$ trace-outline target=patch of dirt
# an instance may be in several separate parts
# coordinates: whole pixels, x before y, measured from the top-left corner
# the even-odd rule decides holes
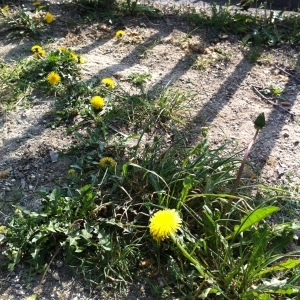
[[[209,138],[212,145],[216,147],[228,140],[234,141],[238,150],[245,149],[255,133],[253,121],[262,112],[266,114],[267,125],[259,135],[255,148],[251,153],[250,162],[262,182],[274,185],[281,185],[291,181],[295,185],[300,185],[300,128],[299,124],[300,104],[299,87],[300,77],[299,72],[300,66],[299,49],[285,46],[275,49],[264,50],[256,64],[250,62],[251,55],[256,54],[241,46],[236,37],[224,35],[215,35],[209,30],[201,30],[190,26],[180,18],[168,14],[168,6],[161,9],[167,14],[160,18],[150,20],[146,17],[126,18],[123,23],[110,26],[100,20],[92,24],[69,27],[69,22],[76,20],[76,15],[63,11],[59,3],[51,3],[56,19],[51,30],[52,42],[45,45],[45,49],[55,49],[59,46],[68,47],[83,56],[86,62],[82,67],[82,80],[93,81],[106,77],[112,77],[130,93],[134,93],[126,82],[131,73],[150,74],[147,85],[148,93],[154,93],[162,86],[169,85],[173,89],[189,93],[189,120],[180,130],[188,134],[191,145],[200,140],[201,127],[209,126]],[[0,139],[0,171],[5,172],[0,181],[0,192],[2,220],[9,216],[8,204],[5,199],[35,210],[39,204],[38,189],[50,190],[65,177],[70,163],[63,157],[55,158],[56,154],[70,145],[73,141],[72,136],[67,136],[65,127],[49,128],[54,99],[46,98],[32,101],[29,108],[21,107],[11,111],[2,111],[0,117],[1,130]],[[66,268],[60,269],[54,266],[41,289],[41,299],[112,299],[109,294],[97,290],[92,291]],[[1,285],[1,293],[5,299],[24,299],[37,290],[39,276],[33,284],[27,286],[21,278],[23,270],[21,265],[19,270],[11,274],[2,274]],[[8,41],[2,36],[0,40],[4,46],[0,48],[0,58],[6,61],[12,61],[30,55],[30,47],[37,42],[27,39]],[[120,299],[152,299],[147,286],[141,283],[129,287],[125,295],[120,295]],[[262,91],[278,86],[282,91],[279,96],[272,97],[273,105],[262,97]],[[120,40],[113,38],[117,29],[125,29],[126,35]]]

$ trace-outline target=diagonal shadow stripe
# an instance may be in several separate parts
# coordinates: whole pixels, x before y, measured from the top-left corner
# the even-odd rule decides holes
[[[267,120],[267,125],[263,129],[258,137],[256,144],[261,145],[253,149],[251,157],[252,156],[258,157],[260,167],[262,168],[266,165],[267,160],[276,144],[277,143],[283,128],[285,124],[291,123],[295,124],[296,121],[294,119],[291,115],[275,107],[274,106]],[[290,109],[294,106],[297,100],[299,89],[297,89],[297,83],[292,79],[286,83],[283,92],[283,94],[289,95]],[[294,91],[291,95],[291,86]],[[300,59],[299,57],[298,63],[299,65]]]
[[[219,89],[210,99],[197,114],[197,115],[193,117],[192,122],[199,123],[199,119],[201,120],[206,115],[208,122],[212,122],[217,116],[220,111],[227,105],[230,100],[232,95],[236,92],[252,68],[252,66],[244,57],[236,67],[234,72],[229,76]],[[184,128],[183,133],[189,130],[188,128]]]
[[[156,92],[159,89],[173,83],[183,75],[189,70],[191,66],[187,61],[187,55],[184,55],[183,57],[178,60],[178,61],[170,71],[166,74],[156,83],[152,86],[148,93],[152,94]]]
[[[100,74],[109,74],[119,72],[129,68],[135,65],[139,64],[142,58],[139,56],[140,52],[138,48],[141,47],[146,46],[153,41],[163,38],[167,36],[172,32],[173,28],[169,28],[167,31],[164,27],[164,30],[160,30],[156,33],[147,38],[144,42],[139,44],[129,53],[124,57],[122,59],[119,63],[111,65],[105,68],[101,68],[98,73],[93,75],[88,81],[92,81],[99,77]]]

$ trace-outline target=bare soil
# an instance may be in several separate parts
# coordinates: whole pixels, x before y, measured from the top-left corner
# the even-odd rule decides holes
[[[260,134],[249,160],[253,168],[251,177],[260,182],[276,186],[289,184],[300,186],[300,115],[299,74],[300,67],[299,48],[284,46],[273,49],[263,49],[259,60],[255,63],[251,62],[251,50],[242,46],[237,37],[223,34],[219,35],[208,29],[198,29],[191,26],[179,17],[172,14],[173,5],[160,6],[163,16],[155,19],[142,16],[127,18],[110,26],[100,19],[87,25],[75,23],[83,18],[79,12],[66,10],[58,3],[52,2],[51,9],[55,16],[49,35],[51,42],[46,42],[44,48],[48,50],[63,46],[83,55],[86,63],[82,65],[82,79],[86,81],[98,80],[105,77],[112,77],[130,92],[127,82],[128,76],[133,73],[150,74],[147,85],[148,93],[155,92],[160,87],[168,85],[174,90],[186,91],[189,109],[183,113],[190,115],[180,130],[188,134],[190,138],[189,143],[193,144],[200,140],[201,127],[205,126],[209,127],[209,138],[213,148],[229,140],[234,141],[237,149],[241,150],[245,149],[255,133],[253,121],[262,112],[266,114],[267,125]],[[47,125],[51,124],[54,99],[50,97],[35,97],[26,108],[21,98],[17,109],[9,111],[3,108],[0,115],[0,171],[7,171],[9,178],[0,178],[0,192],[2,220],[9,217],[9,205],[16,204],[26,206],[30,209],[36,209],[39,205],[39,196],[36,191],[42,188],[50,191],[56,185],[60,185],[67,172],[70,163],[64,158],[53,159],[53,155],[66,148],[73,142],[73,137],[67,135],[65,126],[52,129]],[[113,299],[111,295],[112,287],[108,285],[101,290],[92,290],[66,267],[58,268],[55,264],[49,273],[43,286],[38,285],[40,277],[27,285],[22,277],[23,265],[11,275],[2,271],[0,285],[0,299],[25,299],[34,292],[40,292],[40,299]],[[0,59],[13,64],[16,60],[31,55],[30,51],[31,45],[40,42],[25,38],[20,40],[8,40],[0,33]],[[154,299],[145,284],[141,283],[130,286],[118,299]],[[280,87],[283,91],[279,96],[266,95],[275,105],[258,93],[272,86]],[[114,37],[115,31],[123,28],[127,34],[119,41]]]

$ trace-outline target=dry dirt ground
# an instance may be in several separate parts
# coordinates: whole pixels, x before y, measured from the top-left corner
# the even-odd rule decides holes
[[[163,17],[152,19],[143,16],[125,19],[123,24],[117,23],[110,26],[99,20],[87,25],[73,25],[81,16],[71,11],[63,11],[59,3],[52,2],[50,7],[56,19],[51,26],[51,42],[46,43],[46,38],[42,41],[34,41],[30,39],[7,40],[4,33],[0,33],[0,60],[13,63],[17,60],[31,55],[30,48],[35,43],[45,42],[45,50],[55,49],[59,46],[67,47],[84,56],[86,63],[82,65],[82,79],[87,81],[100,79],[108,76],[113,77],[126,89],[128,76],[133,73],[150,74],[147,86],[149,93],[162,86],[168,85],[174,89],[189,93],[187,99],[189,107],[189,120],[181,130],[190,134],[190,144],[199,141],[202,126],[208,126],[210,143],[215,147],[227,140],[234,140],[238,149],[244,149],[254,135],[253,120],[262,112],[266,114],[267,124],[259,136],[257,143],[252,152],[250,159],[256,179],[271,185],[284,185],[291,181],[294,186],[300,185],[300,97],[299,93],[300,71],[299,49],[286,46],[263,50],[259,62],[253,63],[249,60],[250,51],[239,43],[237,37],[225,35],[214,36],[209,29],[201,30],[190,26],[181,19],[171,14],[173,5],[160,6]],[[69,162],[59,158],[57,162],[50,156],[66,148],[72,143],[72,136],[66,135],[66,128],[62,126],[55,129],[48,128],[54,101],[51,97],[41,98],[32,98],[28,107],[23,107],[23,99],[18,99],[19,104],[16,109],[8,111],[2,108],[0,116],[0,171],[7,170],[10,178],[0,179],[1,219],[7,218],[9,204],[14,203],[34,208],[40,203],[36,191],[41,188],[50,190],[61,182],[67,171]],[[28,284],[22,279],[23,265],[12,274],[2,273],[0,281],[0,299],[25,299],[34,292],[40,292],[40,299],[113,299],[108,294],[111,287],[93,290],[65,267],[59,268],[54,264],[43,286],[38,286],[40,277]],[[130,286],[118,299],[152,299],[145,285],[141,283]],[[277,106],[272,105],[257,92],[272,87],[282,88],[281,95],[271,99]],[[124,29],[127,34],[120,40],[115,40],[114,35],[117,29]],[[198,60],[198,68],[194,67]]]

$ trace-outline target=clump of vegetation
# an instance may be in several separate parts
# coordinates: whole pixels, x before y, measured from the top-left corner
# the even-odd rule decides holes
[[[1,71],[2,81],[0,88],[0,94],[2,97],[2,102],[13,105],[16,99],[23,99],[32,93],[44,90],[45,91],[51,91],[57,93],[62,93],[67,90],[69,85],[71,85],[79,74],[79,64],[84,62],[83,58],[69,49],[61,48],[57,50],[48,52],[41,45],[33,45],[31,48],[31,53],[32,55],[17,62],[13,69],[11,68],[11,64],[3,62]],[[28,54],[30,50],[28,49]]]
[[[140,141],[125,152],[121,140],[112,144],[104,135],[105,130],[99,128],[89,132],[89,138],[81,137],[82,143],[72,152],[80,154],[68,173],[66,185],[63,189],[55,188],[50,195],[42,194],[42,208],[34,213],[18,205],[9,222],[5,224],[4,255],[8,258],[10,271],[21,261],[25,261],[35,270],[47,269],[56,255],[64,254],[67,263],[78,265],[88,278],[93,274],[93,280],[99,284],[107,278],[126,281],[132,279],[133,269],[137,273],[144,271],[135,267],[145,258],[162,257],[150,267],[169,274],[165,283],[188,296],[207,298],[211,295],[221,296],[225,299],[255,299],[275,295],[298,295],[300,287],[294,284],[295,278],[291,272],[300,262],[294,253],[283,254],[283,249],[292,241],[294,229],[299,227],[299,223],[289,222],[269,226],[266,218],[280,209],[274,205],[285,193],[279,189],[273,197],[262,199],[242,195],[237,189],[233,195],[230,191],[235,177],[231,174],[241,162],[233,156],[224,155],[225,145],[217,149],[211,149],[206,138],[194,147],[184,146],[179,139],[170,145],[164,143],[159,137],[155,138],[152,145],[141,146]],[[49,262],[49,253],[54,253]],[[264,203],[255,207],[256,202]],[[168,248],[168,255],[163,251]]]
[[[34,2],[30,8],[28,7],[16,8],[18,7],[11,8],[7,5],[1,9],[2,16],[4,19],[4,25],[8,28],[10,32],[7,36],[7,38],[13,38],[11,37],[30,35],[34,36],[41,35],[44,31],[47,26],[53,22],[55,18],[53,14],[48,10],[50,9],[49,5],[41,5],[41,2]]]
[[[285,15],[283,11],[277,14],[273,11],[268,14],[245,14],[236,9],[235,10],[230,6],[217,6],[215,2],[214,4],[212,4],[210,13],[203,9],[198,10],[193,9],[183,12],[183,17],[192,24],[203,27],[210,28],[211,35],[217,36],[219,32],[231,33],[240,35],[242,39],[242,43],[246,44],[250,43],[254,45],[275,46],[283,43],[287,43],[293,45],[299,45],[299,30],[297,30],[300,16],[296,14]]]

